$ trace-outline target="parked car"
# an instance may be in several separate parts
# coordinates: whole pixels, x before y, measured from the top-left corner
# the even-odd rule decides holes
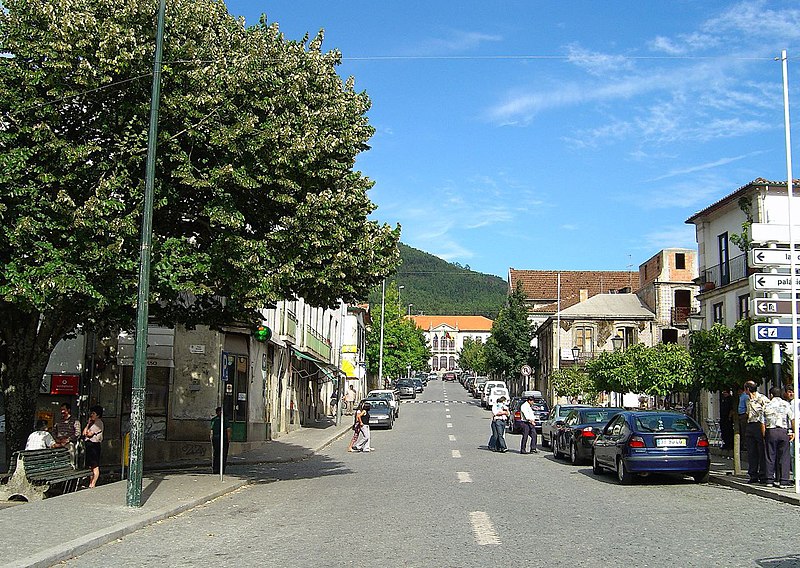
[[[473,386],[475,382],[476,377],[474,376],[469,376],[465,381],[464,386],[466,390],[471,392]]]
[[[393,390],[388,390],[381,389],[377,390],[372,390],[367,393],[367,398],[380,398],[388,401],[394,412],[395,418],[399,417],[399,407],[400,407],[398,394]]]
[[[430,374],[429,372],[428,379],[430,381],[439,379],[438,378],[438,374],[435,372],[431,372]]]
[[[414,384],[415,390],[416,393],[420,393],[424,392],[424,386],[421,380],[419,379],[410,379],[410,381]]]
[[[492,388],[502,387],[503,388],[507,388],[506,382],[502,381],[486,381],[480,394],[481,402],[481,406],[485,408],[489,408],[488,401],[488,397],[490,393]]]
[[[473,398],[480,398],[482,390],[485,384],[488,379],[487,377],[476,377],[475,381],[473,384],[471,391]]]
[[[399,398],[407,398],[416,399],[416,390],[415,386],[411,380],[407,379],[401,379],[396,382],[396,389],[397,389]]]
[[[442,376],[442,380],[445,381],[451,382],[456,380],[456,373],[452,372],[444,372]]]
[[[591,407],[588,405],[564,405],[556,404],[551,409],[546,419],[542,422],[540,431],[542,438],[542,446],[546,447],[550,447],[553,433],[557,428],[557,423],[562,422],[565,420],[570,411],[576,408],[582,408]]]
[[[528,393],[535,397],[531,406],[536,416],[536,430],[539,435],[542,431],[542,423],[549,417],[549,406],[539,391],[524,391],[522,396],[512,398],[509,406],[510,414],[510,418],[508,422],[508,431],[511,433],[520,433],[522,428],[521,426],[522,418],[520,408],[527,400]],[[535,393],[539,393],[537,397]]]
[[[369,403],[371,407],[369,411],[369,425],[370,429],[378,427],[384,427],[392,430],[395,417],[394,412],[388,401],[382,398],[373,397],[369,397],[362,400],[362,403]]]
[[[597,436],[611,419],[624,410],[624,408],[606,407],[591,407],[587,408],[579,408],[571,410],[567,417],[554,433],[552,440],[552,448],[554,457],[568,456],[571,463],[576,465],[592,459],[593,444]]]
[[[631,484],[637,475],[648,473],[674,473],[690,475],[698,484],[708,481],[710,465],[709,439],[696,421],[682,413],[666,411],[626,411],[617,414],[597,436],[593,453],[593,473],[599,474],[608,469],[616,472],[619,483]]]

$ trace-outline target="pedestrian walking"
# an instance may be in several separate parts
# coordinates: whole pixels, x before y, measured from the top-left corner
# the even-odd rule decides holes
[[[733,398],[730,389],[723,389],[721,393],[720,408],[720,432],[722,440],[722,450],[733,450],[734,433],[733,412]]]
[[[86,427],[83,432],[85,448],[86,464],[92,471],[92,475],[89,484],[89,488],[94,488],[98,482],[100,471],[101,448],[103,439],[104,424],[102,420],[103,412],[103,408],[99,405],[91,407],[90,411],[89,420]]]
[[[330,404],[330,413],[332,418],[336,418],[336,411],[338,404],[339,400],[339,396],[338,387],[334,387],[334,389],[331,395],[330,401],[329,406]]]
[[[364,403],[356,415],[356,419],[360,425],[358,437],[352,449],[355,451],[368,452],[372,451],[370,444],[370,429],[369,425],[370,417],[369,412],[372,406],[368,403]]]
[[[537,442],[536,419],[536,415],[531,405],[535,400],[533,396],[528,396],[526,400],[520,407],[522,431],[520,453],[521,454],[537,453]],[[528,438],[530,438],[530,450],[526,450],[528,443]]]
[[[215,408],[215,417],[212,418],[210,426],[210,438],[212,442],[212,473],[225,473],[232,431],[228,417],[226,416],[223,425],[222,414],[222,407]],[[225,443],[221,444],[223,430],[224,434]],[[222,452],[222,461],[220,458]]]
[[[745,434],[745,438],[748,456],[748,483],[766,483],[766,458],[764,438],[765,431],[764,414],[764,408],[769,401],[764,395],[758,392],[756,383],[748,380],[743,387],[748,397],[746,404],[747,412],[747,424]]]
[[[765,441],[766,471],[766,483],[779,488],[790,488],[790,469],[789,444],[794,435],[793,428],[794,415],[792,405],[782,398],[782,389],[774,386],[770,391],[770,401],[764,407]]]
[[[357,394],[353,386],[351,384],[345,394],[344,398],[346,406],[345,412],[348,416],[353,414],[355,399],[356,401]]]
[[[795,398],[795,393],[792,385],[786,385],[783,398],[791,405],[794,418],[796,421],[799,413],[798,404]],[[789,459],[790,467],[790,471],[791,475],[790,479],[794,479],[794,467],[795,445],[796,441],[794,436],[792,436],[789,446],[790,461]],[[792,431],[794,433],[795,426],[793,422]]]
[[[493,416],[491,424],[492,434],[488,444],[490,450],[503,453],[507,451],[507,448],[504,436],[506,427],[506,421],[509,414],[508,407],[505,403],[506,398],[501,396],[492,408],[492,412]]]

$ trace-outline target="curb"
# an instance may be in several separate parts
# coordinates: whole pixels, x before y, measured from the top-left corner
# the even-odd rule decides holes
[[[711,472],[709,476],[709,480],[714,483],[735,489],[745,493],[767,498],[792,505],[800,505],[800,496],[794,493],[788,494],[778,493],[765,487],[743,483],[741,481],[734,479],[730,475],[715,473]]]
[[[26,558],[3,566],[2,568],[21,568],[25,567],[42,568],[47,568],[59,562],[79,555],[136,531],[156,522],[176,515],[236,490],[248,484],[247,480],[233,481],[230,486],[219,489],[211,493],[170,508],[158,509],[127,522],[118,523],[110,527],[64,543],[60,546],[49,549]]]

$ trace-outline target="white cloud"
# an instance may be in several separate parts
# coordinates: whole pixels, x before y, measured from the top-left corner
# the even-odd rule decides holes
[[[568,61],[595,76],[607,76],[611,73],[617,73],[621,71],[627,71],[633,69],[633,61],[629,58],[619,55],[614,55],[590,51],[575,44],[567,45],[568,57]]]
[[[658,181],[672,177],[695,173],[722,166],[747,158],[763,153],[764,152],[759,151],[743,155],[725,158],[721,158],[712,162],[705,163],[678,169],[674,169],[662,175],[647,181]]]
[[[405,55],[426,56],[431,56],[455,54],[471,51],[488,42],[496,43],[502,41],[503,37],[499,35],[474,31],[452,30],[445,37],[428,39],[407,48],[403,50]]]
[[[683,224],[682,225],[668,226],[662,227],[654,231],[644,234],[640,243],[639,249],[652,250],[660,250],[673,247],[694,249],[697,247],[695,227],[693,225]]]

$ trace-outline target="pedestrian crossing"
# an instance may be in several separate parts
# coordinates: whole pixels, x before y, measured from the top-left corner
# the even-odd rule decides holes
[[[402,400],[401,403],[404,404],[462,404],[477,405],[481,404],[477,401],[473,401],[439,400]]]

